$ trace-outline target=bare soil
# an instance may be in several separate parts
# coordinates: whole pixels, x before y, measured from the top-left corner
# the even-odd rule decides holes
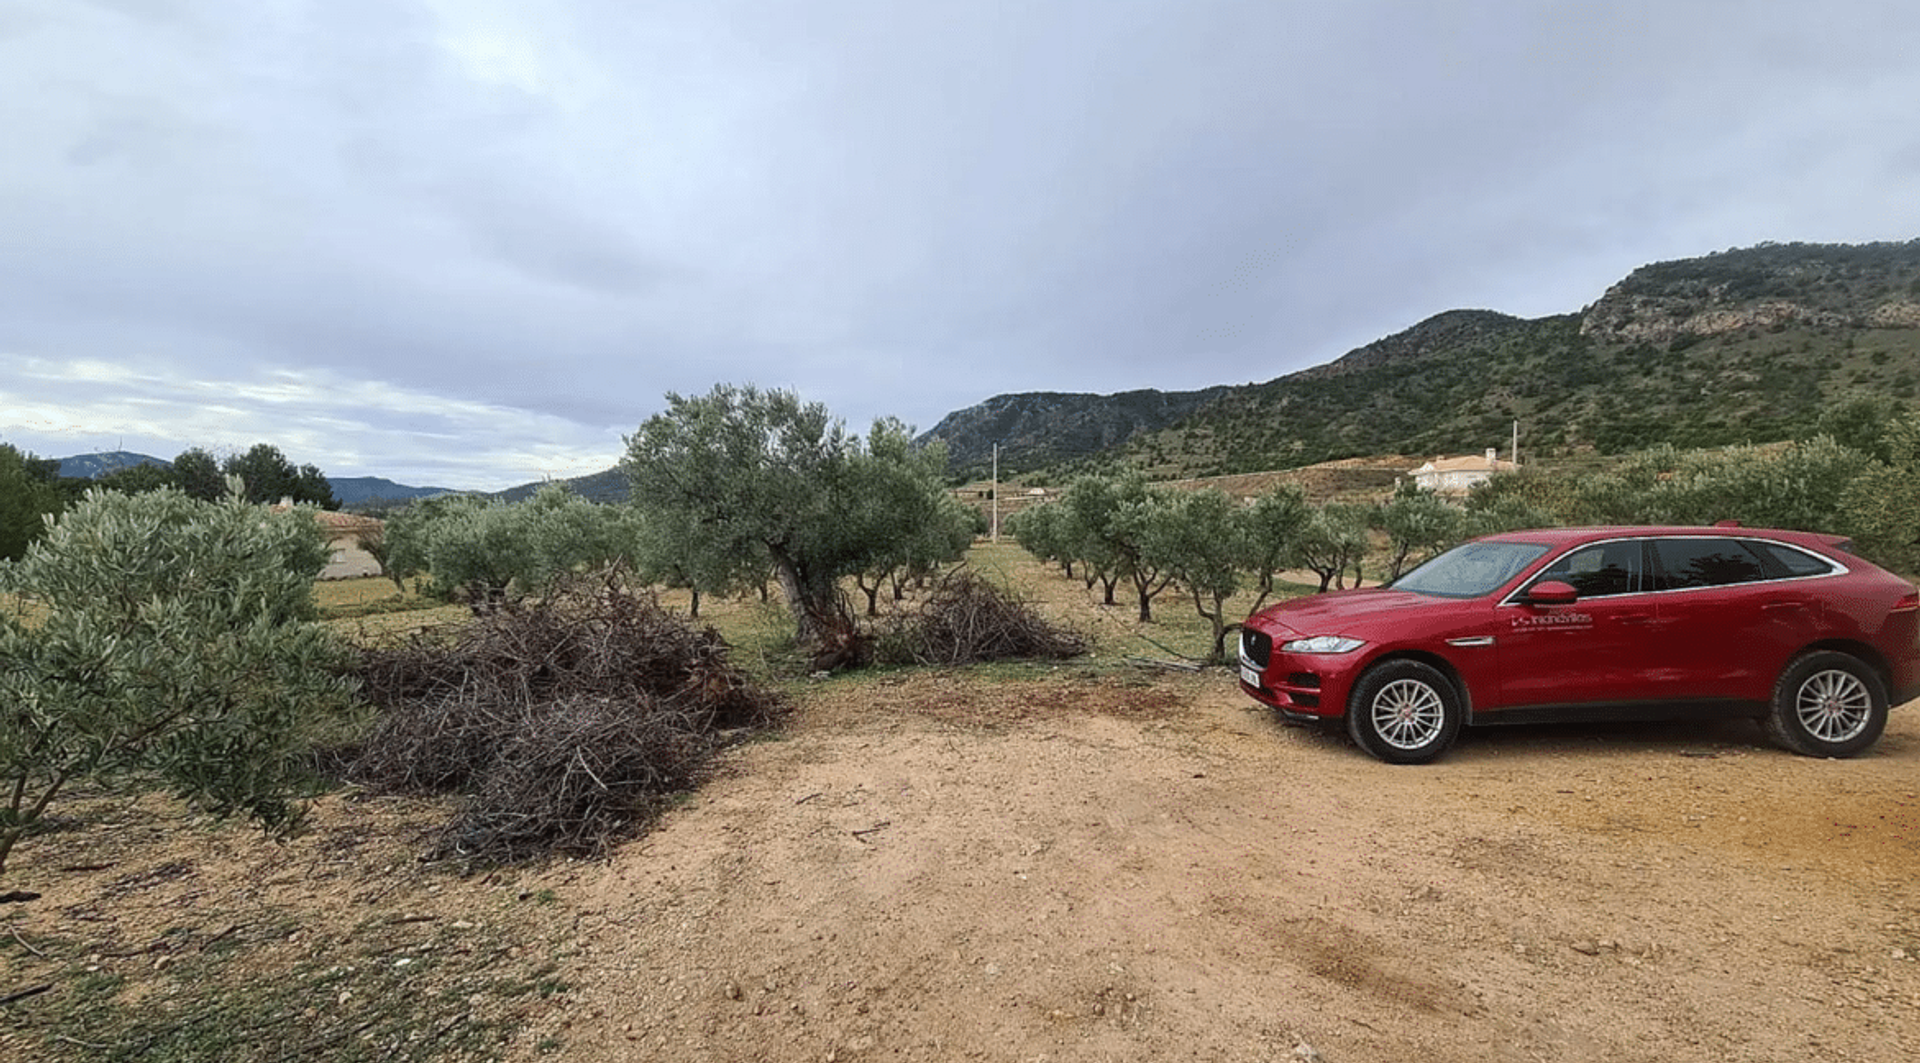
[[[9,886],[43,892],[39,901],[1,908],[0,957],[0,994],[41,981],[53,989],[0,1010],[0,1060],[90,1053],[25,1024],[23,1008],[51,1008],[80,969],[121,976],[120,1003],[189,992],[173,976],[224,940],[247,946],[237,963],[271,980],[317,954],[381,967],[401,1008],[459,998],[409,1036],[455,1039],[464,1025],[493,1031],[446,1054],[524,1060],[1036,1060],[1619,1061],[1911,1060],[1920,1030],[1920,704],[1900,708],[1879,747],[1857,761],[1812,761],[1766,747],[1753,725],[1594,726],[1473,731],[1439,764],[1407,768],[1377,764],[1337,737],[1281,726],[1218,670],[1194,675],[1068,665],[836,678],[807,685],[784,734],[729,750],[709,784],[609,859],[468,876],[413,860],[440,811],[425,803],[326,798],[309,836],[279,847],[237,827],[212,829],[157,798],[27,843]],[[326,999],[293,1003],[308,1022],[363,1003],[364,988],[328,989]],[[492,982],[461,975],[486,961]]]
[[[1475,731],[1442,764],[1402,769],[1370,761],[1340,739],[1277,725],[1218,675],[1126,683],[1080,681],[1066,670],[1044,680],[991,686],[936,675],[822,692],[786,740],[739,749],[724,775],[647,839],[606,866],[580,869],[563,888],[581,916],[569,1004],[546,1019],[576,1059],[1267,1059],[1315,1050],[1328,1060],[1906,1060],[1920,1036],[1920,795],[1920,707],[1905,710],[1872,756],[1849,762],[1811,761],[1768,749],[1747,725]]]

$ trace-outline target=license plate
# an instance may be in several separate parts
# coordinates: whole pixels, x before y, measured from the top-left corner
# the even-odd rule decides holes
[[[1240,676],[1243,682],[1251,686],[1257,687],[1261,686],[1261,672],[1251,665],[1242,664],[1240,668]]]

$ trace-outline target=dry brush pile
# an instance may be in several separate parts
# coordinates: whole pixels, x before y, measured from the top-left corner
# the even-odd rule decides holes
[[[952,666],[1003,660],[1068,658],[1087,653],[1087,641],[1083,636],[1046,620],[1029,604],[974,572],[962,569],[943,577],[917,609],[905,616],[879,640],[879,657],[889,663]]]
[[[451,635],[428,630],[401,644],[365,649],[359,672],[364,696],[380,711],[373,730],[346,768],[349,779],[378,792],[461,794],[464,801],[429,855],[489,863],[532,858],[556,852],[593,853],[645,823],[670,796],[696,784],[713,751],[745,730],[772,724],[787,708],[779,695],[757,687],[726,660],[726,644],[712,628],[697,630],[663,610],[651,596],[624,590],[614,576],[602,573],[539,602],[484,614]]]

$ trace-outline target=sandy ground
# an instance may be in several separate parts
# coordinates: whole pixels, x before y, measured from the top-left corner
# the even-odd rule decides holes
[[[1339,738],[1283,727],[1237,692],[1228,674],[1104,676],[1066,665],[1050,670],[826,680],[810,687],[785,735],[732,749],[710,784],[608,860],[465,878],[406,860],[433,809],[406,803],[374,820],[371,804],[328,798],[310,837],[277,847],[241,829],[184,830],[124,814],[110,853],[106,826],[45,839],[33,884],[47,896],[15,911],[8,929],[23,941],[94,940],[92,966],[139,965],[125,993],[162,992],[167,958],[244,939],[264,971],[357,930],[386,936],[378,962],[396,966],[428,945],[556,958],[544,992],[511,998],[518,1030],[500,1050],[510,1060],[949,1060],[1706,1061],[1910,1060],[1920,1042],[1920,705],[1904,707],[1873,754],[1847,763],[1802,759],[1765,747],[1751,725],[1592,727],[1472,732],[1441,763],[1407,769],[1374,763]],[[25,1050],[20,1034],[0,1036],[0,1059]]]
[[[579,914],[569,1000],[546,1018],[543,1034],[577,1060],[1139,1059],[1516,1060],[1908,1060],[1920,1042],[1920,705],[1902,711],[1873,755],[1849,762],[1806,760],[1767,748],[1746,724],[1474,731],[1439,765],[1399,769],[1370,761],[1340,739],[1281,726],[1239,695],[1225,675],[1095,682],[1063,670],[1039,681],[983,685],[935,675],[821,691],[786,738],[736,750],[723,776],[647,838],[605,865],[577,869],[556,887]]]

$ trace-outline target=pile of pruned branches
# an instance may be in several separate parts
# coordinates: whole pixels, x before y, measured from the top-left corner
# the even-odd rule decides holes
[[[917,609],[903,616],[879,641],[879,658],[893,664],[960,665],[1002,660],[1071,658],[1088,652],[1087,640],[1081,635],[1051,622],[1022,600],[972,571],[960,568],[940,580]]]
[[[506,607],[477,617],[453,636],[428,631],[400,644],[365,650],[358,672],[364,696],[380,710],[372,732],[347,767],[348,778],[378,792],[463,794],[465,801],[430,855],[496,863],[565,852],[593,854],[646,821],[670,795],[696,784],[711,753],[743,730],[770,724],[787,708],[779,695],[758,688],[727,662],[725,642],[710,628],[697,631],[663,610],[651,596],[626,591],[613,573],[602,573],[533,604]]]

